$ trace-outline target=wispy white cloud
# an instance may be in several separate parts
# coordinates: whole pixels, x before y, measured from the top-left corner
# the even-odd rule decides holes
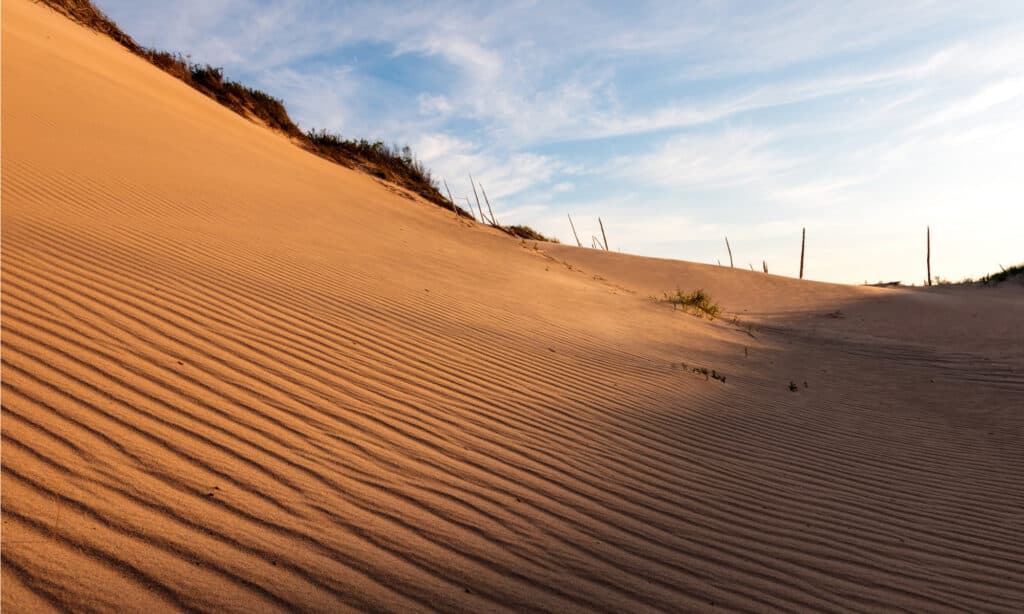
[[[507,153],[486,150],[478,147],[470,141],[456,138],[442,133],[424,134],[413,142],[413,148],[421,159],[432,168],[444,168],[441,178],[446,180],[453,191],[462,194],[470,194],[469,175],[486,187],[488,194],[491,198],[502,198],[514,195],[536,185],[549,183],[554,176],[564,169],[564,164],[550,157],[532,153]]]
[[[704,135],[687,135],[670,138],[649,153],[612,158],[605,170],[615,176],[662,187],[685,188],[702,188],[741,185],[789,170],[798,161],[770,147],[776,136],[770,132],[745,129],[729,129],[721,132]]]
[[[1007,103],[1024,96],[1024,78],[1016,77],[1001,80],[984,86],[980,91],[968,97],[956,101],[945,108],[928,116],[913,127],[916,131],[974,116],[1002,104]]]

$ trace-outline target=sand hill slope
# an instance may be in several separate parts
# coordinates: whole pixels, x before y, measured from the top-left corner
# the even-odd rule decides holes
[[[1020,289],[913,292],[846,287],[515,240],[453,216],[372,178],[325,162],[221,107],[105,39],[28,0],[3,1],[2,246],[2,603],[4,612],[80,611],[471,611],[918,610],[1020,611],[1024,606],[1024,298]],[[705,287],[731,313],[714,323],[675,311],[648,298],[676,288]]]

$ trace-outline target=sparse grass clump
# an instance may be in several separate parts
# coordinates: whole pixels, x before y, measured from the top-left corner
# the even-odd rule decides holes
[[[698,316],[706,315],[712,319],[718,316],[721,312],[720,306],[713,302],[708,294],[702,289],[698,289],[693,291],[688,294],[684,294],[681,290],[677,289],[674,294],[665,294],[664,301],[669,303],[676,307],[680,307],[695,312]]]
[[[1019,277],[1024,281],[1024,263],[1005,268],[1000,267],[1001,271],[996,273],[985,275],[977,279],[969,277],[965,277],[958,281],[955,281],[937,276],[934,279],[934,285],[939,286],[946,286],[961,285],[961,286],[978,284],[988,286],[994,286],[1006,281]]]
[[[522,225],[512,225],[508,226],[500,226],[501,229],[511,235],[522,239],[540,241],[555,243],[559,243],[558,239],[546,237],[528,226]]]
[[[453,206],[439,194],[430,171],[415,157],[409,146],[388,145],[381,141],[347,139],[323,129],[317,130],[313,129],[305,133],[303,137],[309,148],[318,155],[327,159],[349,167],[357,167],[374,176],[402,186],[430,201],[447,208]],[[460,215],[471,217],[469,213],[457,208]]]
[[[982,277],[979,281],[985,285],[996,285],[1015,277],[1024,276],[1024,262],[1007,268],[1002,268],[1000,272],[987,275]]]

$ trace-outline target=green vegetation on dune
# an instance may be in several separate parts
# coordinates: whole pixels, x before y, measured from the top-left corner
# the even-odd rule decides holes
[[[670,294],[666,293],[663,300],[671,304],[675,307],[680,307],[687,310],[691,310],[699,316],[706,315],[710,318],[713,319],[719,315],[721,311],[720,306],[713,302],[708,294],[702,289],[695,290],[688,294],[683,294],[681,290],[677,289],[674,294]]]

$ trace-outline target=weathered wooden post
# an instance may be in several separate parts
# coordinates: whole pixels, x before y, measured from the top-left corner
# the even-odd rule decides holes
[[[801,255],[800,258],[800,267],[799,278],[803,280],[804,264],[805,246],[806,230],[805,226],[802,230]]]
[[[484,187],[481,182],[481,191],[483,194],[485,201],[488,206],[488,208],[493,225],[498,226],[495,215],[494,214],[485,191]]]
[[[604,246],[604,251],[609,251],[609,247],[608,244],[607,239],[603,225],[603,223],[599,217],[599,224],[601,229]]]
[[[730,260],[730,268],[734,268],[733,258],[731,250],[727,236],[726,235],[725,240]]]
[[[930,270],[930,225],[927,227],[926,242],[927,240],[926,252],[927,279],[928,286],[932,286],[932,280]]]
[[[468,209],[475,222],[477,220],[476,216],[473,212],[473,207],[472,203],[466,195],[465,199],[467,202]],[[480,222],[482,223],[484,222],[482,212],[481,210],[480,215]]]
[[[474,181],[470,172],[469,176],[471,183],[478,210],[479,210],[482,222],[486,223],[487,221],[482,209],[478,192],[477,192]],[[493,220],[490,224],[493,225]]]
[[[582,247],[582,245],[579,239],[573,223],[571,219],[571,215],[567,214],[570,224],[572,230],[576,241],[578,245],[578,247]]]
[[[450,203],[451,203],[453,211],[458,219],[458,211],[448,185],[443,178],[444,185],[448,194]]]

